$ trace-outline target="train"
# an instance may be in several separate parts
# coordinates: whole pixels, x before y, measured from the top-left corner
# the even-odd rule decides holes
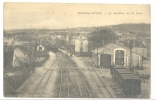
[[[140,95],[141,93],[141,82],[140,78],[136,75],[135,75],[128,69],[121,65],[114,65],[113,67],[112,65],[111,71],[112,77],[120,86],[123,90],[126,96],[127,95]]]

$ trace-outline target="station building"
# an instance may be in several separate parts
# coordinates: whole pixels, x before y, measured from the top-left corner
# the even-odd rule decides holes
[[[78,55],[87,55],[88,53],[88,38],[82,35],[80,35],[76,37],[75,40],[75,54]]]

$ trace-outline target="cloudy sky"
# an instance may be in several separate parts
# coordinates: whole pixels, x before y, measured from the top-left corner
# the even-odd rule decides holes
[[[150,5],[119,5],[89,4],[62,4],[42,3],[4,3],[4,29],[54,29],[78,27],[82,27],[99,26],[111,25],[125,23],[150,23]],[[99,14],[94,14],[97,13]]]

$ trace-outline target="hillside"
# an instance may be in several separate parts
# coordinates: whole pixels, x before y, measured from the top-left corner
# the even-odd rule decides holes
[[[114,30],[119,30],[124,31],[137,33],[141,33],[150,34],[151,26],[150,24],[146,24],[142,23],[140,24],[121,24],[117,25],[107,26],[106,27],[111,29]]]
[[[85,32],[89,32],[89,33],[97,30],[97,27],[77,27],[75,28],[58,29],[21,29],[9,30],[5,30],[5,32],[10,32],[12,33],[25,35],[27,34],[31,35],[29,34],[33,35],[38,34],[53,33],[59,34],[68,33],[72,33]],[[150,24],[146,24],[142,23],[138,24],[134,24],[128,23],[130,24],[120,24],[116,25],[104,26],[99,26],[99,30],[106,29],[111,29],[112,31],[116,31],[129,32],[139,34],[147,34],[145,35],[150,36],[150,32],[151,26]]]

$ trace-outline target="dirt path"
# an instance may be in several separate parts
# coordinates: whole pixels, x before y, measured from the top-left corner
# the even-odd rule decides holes
[[[45,80],[44,78],[43,81],[44,81],[48,80],[46,78],[48,78],[48,74],[46,77],[45,73],[46,74],[48,70],[53,70],[50,68],[54,66],[51,66],[54,62],[56,58],[56,56],[53,52],[49,52],[49,56],[50,56],[48,60],[43,64],[42,65],[42,66],[36,68],[34,72],[20,87],[17,91],[18,93],[18,97],[35,97],[33,96],[37,97],[41,96],[41,94],[37,92],[38,93],[35,93],[37,88],[38,88],[38,87],[40,83],[41,85],[41,81],[45,74]],[[52,96],[52,92],[49,91],[53,91],[54,84],[54,80],[55,81],[57,76],[57,72],[54,70],[47,82],[47,85],[43,91],[42,89],[42,94],[44,98],[45,94],[47,98],[48,97]],[[43,83],[45,84],[45,82],[42,82]]]

